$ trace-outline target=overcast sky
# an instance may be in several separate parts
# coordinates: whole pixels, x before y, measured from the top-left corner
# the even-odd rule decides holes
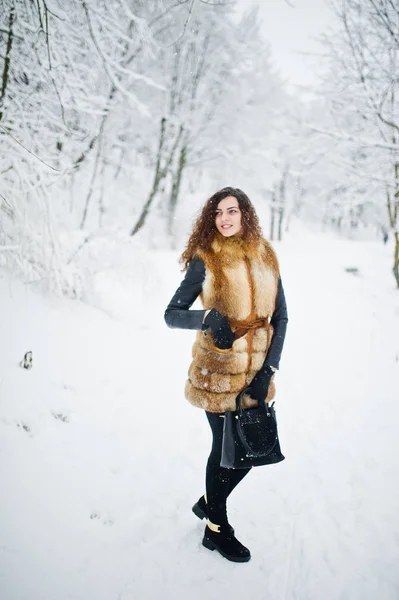
[[[315,65],[320,60],[316,57],[307,57],[303,54],[314,54],[320,52],[320,47],[314,39],[333,24],[334,16],[323,0],[289,0],[291,6],[284,0],[238,0],[239,9],[243,11],[248,7],[259,5],[259,13],[263,23],[263,31],[265,36],[271,43],[274,62],[286,80],[293,85],[309,85],[316,84]]]

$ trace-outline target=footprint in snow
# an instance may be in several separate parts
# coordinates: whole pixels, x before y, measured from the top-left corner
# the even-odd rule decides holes
[[[25,423],[21,422],[17,422],[16,424],[18,428],[22,429],[28,433],[32,432],[31,431],[31,428]]]
[[[101,515],[101,514],[96,512],[92,512],[90,515],[90,519],[93,520],[97,520],[101,521],[103,525],[108,526],[112,526],[114,523],[113,519],[107,518],[104,519]]]
[[[65,415],[61,413],[54,413],[53,411],[52,416],[57,420],[59,420],[65,423],[69,423],[69,418]]]

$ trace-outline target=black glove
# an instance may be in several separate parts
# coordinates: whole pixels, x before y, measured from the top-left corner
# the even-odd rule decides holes
[[[267,396],[271,379],[274,373],[273,369],[268,365],[264,365],[257,373],[252,381],[249,386],[248,393],[253,399],[259,402],[265,401]]]
[[[227,320],[220,312],[215,309],[212,309],[205,318],[202,329],[211,329],[215,344],[220,349],[231,349],[234,339],[234,335]]]

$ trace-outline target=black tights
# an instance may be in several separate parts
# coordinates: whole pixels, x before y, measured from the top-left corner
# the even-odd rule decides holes
[[[206,473],[207,510],[210,521],[216,524],[223,524],[227,523],[226,501],[228,496],[238,484],[247,474],[252,469],[227,469],[220,466],[224,420],[223,414],[206,412],[206,415],[212,431],[213,437],[212,449],[207,462]]]

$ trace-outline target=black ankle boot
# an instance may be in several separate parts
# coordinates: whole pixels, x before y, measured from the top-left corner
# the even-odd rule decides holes
[[[249,549],[248,549],[240,543],[231,531],[228,525],[223,525],[219,526],[219,532],[214,531],[207,525],[205,529],[203,540],[202,542],[203,546],[210,550],[216,550],[225,558],[233,562],[248,562],[251,557]]]
[[[208,519],[209,515],[208,516],[207,504],[204,496],[201,496],[197,502],[193,505],[192,510],[195,515],[201,520],[205,518]],[[231,533],[234,537],[234,528],[229,524],[227,524],[227,526],[230,530]]]

